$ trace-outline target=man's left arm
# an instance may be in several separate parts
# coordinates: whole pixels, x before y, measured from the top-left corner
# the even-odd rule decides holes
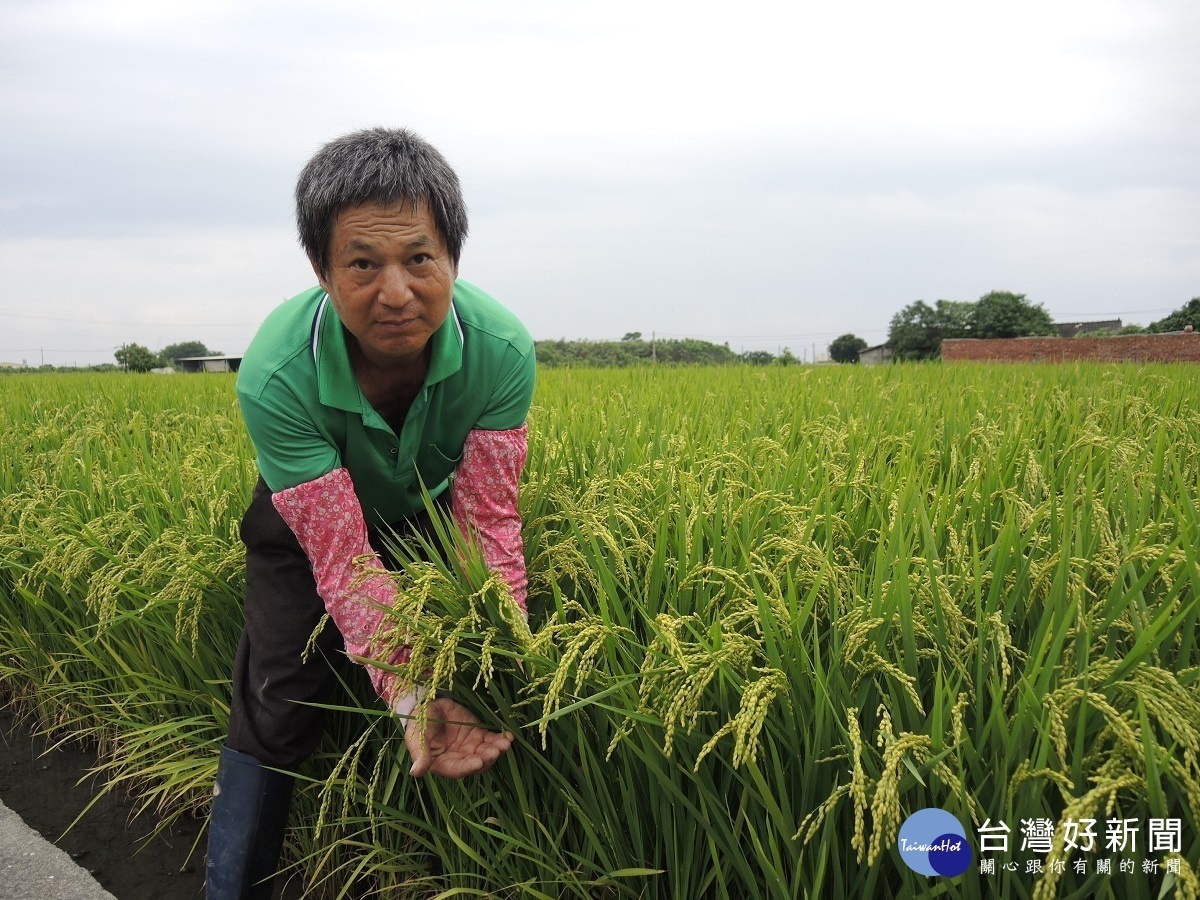
[[[529,338],[527,346],[511,345],[501,361],[487,406],[467,436],[451,487],[452,512],[459,527],[467,537],[477,536],[487,565],[504,579],[522,610],[526,610],[527,580],[518,503],[520,479],[528,454],[526,418],[531,405],[536,375],[533,341]]]
[[[451,488],[452,513],[461,530],[468,536],[477,535],[486,564],[501,576],[509,586],[513,597],[522,610],[526,611],[527,581],[519,509],[519,481],[527,456],[527,423],[517,428],[504,430],[474,429],[468,434]]]

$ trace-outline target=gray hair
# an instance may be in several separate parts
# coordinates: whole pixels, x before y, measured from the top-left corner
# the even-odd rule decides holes
[[[457,176],[440,152],[415,133],[406,129],[373,128],[347,134],[322,146],[301,171],[295,191],[296,215],[300,241],[306,253],[324,276],[329,269],[330,243],[337,217],[344,209],[367,202],[387,206],[403,201],[414,207],[427,204],[456,268],[468,228],[466,208]]]

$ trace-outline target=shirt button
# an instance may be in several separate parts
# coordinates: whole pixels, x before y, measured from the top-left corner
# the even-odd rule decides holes
[[[398,448],[396,447],[391,447],[389,452],[393,455],[397,454],[398,452]]]

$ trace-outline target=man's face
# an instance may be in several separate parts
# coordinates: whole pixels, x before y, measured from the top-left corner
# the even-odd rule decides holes
[[[368,203],[343,210],[336,221],[330,241],[329,272],[316,274],[347,330],[352,334],[367,361],[375,367],[394,370],[418,363],[433,333],[441,326],[449,312],[457,270],[447,252],[444,240],[427,207],[400,203],[388,207]]]

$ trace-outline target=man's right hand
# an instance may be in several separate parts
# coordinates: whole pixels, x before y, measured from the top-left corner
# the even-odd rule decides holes
[[[448,778],[458,779],[486,772],[512,744],[513,736],[511,732],[493,732],[480,725],[479,720],[471,711],[450,698],[437,698],[430,703],[425,731],[421,736],[416,720],[410,718],[405,723],[405,742],[414,762],[409,773],[415,777],[421,777],[428,773]]]

